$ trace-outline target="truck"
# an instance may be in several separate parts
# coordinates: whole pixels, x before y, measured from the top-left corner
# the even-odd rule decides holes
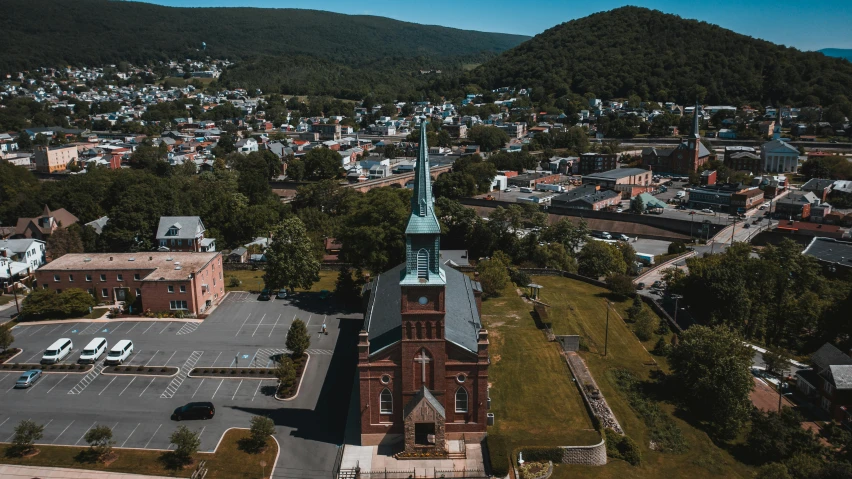
[[[650,254],[642,253],[637,252],[635,256],[636,256],[637,260],[648,266],[654,265],[654,255]]]
[[[536,190],[541,191],[550,191],[554,192],[563,193],[565,190],[563,186],[559,185],[543,183],[536,184]]]

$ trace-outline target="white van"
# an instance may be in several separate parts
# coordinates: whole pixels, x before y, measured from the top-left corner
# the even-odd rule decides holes
[[[532,193],[532,189],[531,189],[527,187],[521,187],[520,190],[520,192],[527,193]]]
[[[678,191],[676,194],[676,198],[684,198],[686,194],[684,191]]]
[[[105,364],[121,364],[133,353],[133,343],[129,340],[122,340],[115,344],[106,357]]]
[[[60,362],[72,352],[73,344],[71,340],[67,338],[63,338],[56,341],[48,348],[44,352],[41,362],[45,364],[52,364]]]
[[[106,338],[94,338],[83,350],[79,358],[79,362],[84,363],[94,363],[106,352],[108,345]]]

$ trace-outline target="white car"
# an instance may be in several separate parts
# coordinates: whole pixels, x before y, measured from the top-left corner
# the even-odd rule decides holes
[[[622,207],[618,207],[616,210],[617,213],[621,213],[623,212],[623,208]]]
[[[710,208],[706,208],[701,210],[701,212],[705,213],[709,213],[710,214],[714,213],[713,210],[709,209]]]
[[[620,241],[629,242],[630,238],[626,235],[624,234],[620,234],[619,233],[618,238]]]

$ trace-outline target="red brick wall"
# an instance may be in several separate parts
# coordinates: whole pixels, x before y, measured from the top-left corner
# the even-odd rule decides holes
[[[137,268],[139,269],[126,269],[62,271],[50,271],[36,270],[36,277],[39,287],[54,290],[60,290],[64,291],[71,288],[78,288],[86,291],[92,289],[98,301],[111,302],[115,301],[115,289],[122,288],[127,288],[135,294],[137,289],[141,289],[143,284],[142,280],[153,270]],[[108,298],[103,297],[102,292],[104,288],[108,289]],[[140,280],[134,280],[134,274],[139,274]],[[91,275],[91,281],[86,281],[86,274]],[[101,281],[101,274],[106,275],[106,281]],[[54,275],[59,275],[59,281],[55,281]],[[118,274],[122,274],[122,281],[118,280]]]

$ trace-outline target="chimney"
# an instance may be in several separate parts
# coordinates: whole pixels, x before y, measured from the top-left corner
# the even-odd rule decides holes
[[[113,257],[111,255],[109,258],[109,261],[113,261]]]

